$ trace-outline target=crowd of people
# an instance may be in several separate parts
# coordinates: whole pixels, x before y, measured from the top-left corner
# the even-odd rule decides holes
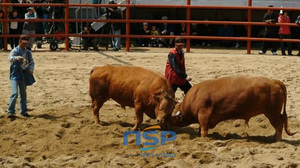
[[[209,36],[232,37],[247,37],[247,26],[233,26],[225,24],[217,27],[212,25],[206,24],[200,25],[193,23],[190,27],[190,35],[195,36]],[[170,35],[185,36],[187,32],[186,31],[187,24],[183,23],[179,24],[169,24],[165,23],[157,24],[149,24],[145,22],[140,29],[139,34],[142,35]],[[292,35],[291,33],[290,26],[286,25],[281,25],[279,26],[266,26],[262,37],[269,38],[292,39]],[[277,49],[279,45],[281,50],[281,55],[292,55],[292,42],[280,42],[280,46],[278,42],[273,42],[263,41],[262,44],[261,51],[259,51],[259,54],[266,54],[267,49],[270,48],[273,55],[277,55]],[[138,38],[137,41],[137,46],[142,47],[148,46],[151,47],[172,47],[174,44],[172,38]],[[211,47],[213,44],[222,47],[230,47],[239,48],[241,45],[239,41],[227,40],[217,40],[215,44],[210,40],[203,40],[191,39],[191,45],[199,47],[200,46],[204,46]],[[279,16],[270,8],[263,18],[262,21],[268,24],[281,23],[290,23],[290,19],[287,11],[280,10]],[[167,20],[168,16],[164,16],[160,19]],[[296,21],[299,25],[299,16]],[[296,54],[300,57],[300,51]],[[300,43],[298,47],[299,51],[300,50]],[[224,21],[228,21],[228,19],[224,19]],[[273,7],[272,5],[267,7]],[[286,54],[286,48],[288,52]]]
[[[190,27],[190,35],[195,36],[209,36],[232,37],[247,37],[247,26],[218,25],[200,24],[192,23]],[[62,16],[62,11],[55,11],[55,7],[48,6],[38,7],[23,7],[20,6],[9,8],[9,19],[46,19],[57,18],[60,16],[53,16],[58,15]],[[179,24],[170,24],[165,22],[158,24],[149,24],[144,22],[138,32],[139,35],[150,35],[157,36],[161,35],[166,36],[185,36],[187,33],[187,24],[183,23]],[[53,33],[53,24],[48,22],[9,22],[9,34],[48,34]],[[281,26],[266,26],[262,37],[269,38],[289,39],[293,38],[291,33],[290,26],[286,25]],[[292,55],[292,43],[280,42],[280,46],[278,42],[262,41],[261,51],[259,51],[259,54],[266,54],[267,50],[270,49],[273,55],[277,55],[277,49],[279,45],[280,47],[282,55]],[[137,46],[142,47],[170,47],[174,46],[174,38],[167,38],[153,37],[151,38],[141,38],[137,39]],[[205,40],[191,39],[191,45],[196,47],[203,46],[210,47],[214,45],[222,47],[231,47],[238,48],[242,45],[239,41],[227,40],[219,40],[215,41],[209,40]],[[278,14],[271,9],[269,9],[262,19],[262,21],[268,24],[283,23],[290,23],[291,21],[287,11],[280,10]],[[119,7],[108,7],[105,12],[100,8],[96,7],[95,10],[95,15],[98,17],[105,13],[107,19],[123,19],[123,13]],[[93,47],[94,50],[98,50],[98,41],[91,37],[83,37],[82,42],[83,50],[88,50],[89,47]],[[121,35],[122,23],[106,23],[109,25],[109,29],[106,33],[117,35]],[[121,38],[115,37],[110,40],[113,50],[117,51],[121,49]],[[100,33],[93,30],[90,24],[87,24],[83,26],[81,33],[84,34]],[[18,38],[13,37],[8,39],[11,49],[15,48],[18,44]],[[43,3],[47,4],[54,3],[55,0],[35,0],[34,3]],[[35,39],[31,37],[27,46],[30,51]],[[16,0],[12,0],[12,3],[29,3],[25,0],[19,2]],[[3,37],[0,40],[0,48],[4,49],[3,41]],[[0,33],[3,34],[3,25],[0,21]],[[98,4],[102,3],[102,0],[94,0],[93,3]],[[168,16],[161,16],[162,21],[168,20]],[[0,9],[0,18],[3,18],[4,14]],[[116,4],[113,0],[109,0],[109,4]],[[224,21],[228,21],[230,19],[224,19]],[[273,7],[272,5],[267,7]]]
[[[63,14],[63,10],[62,7],[45,6],[39,7],[11,6],[13,7],[7,7],[7,17],[10,19],[37,19],[37,18],[41,19],[62,18]],[[49,22],[21,22],[13,21],[8,24],[9,27],[8,30],[9,35],[24,34],[28,35],[33,34],[48,34],[52,33],[53,24]],[[13,49],[18,45],[18,41],[19,37],[12,37],[8,39],[11,49]],[[41,3],[47,4],[54,3],[63,3],[58,0],[35,0],[31,3]],[[27,45],[27,49],[31,50],[33,43],[35,39],[34,37],[30,37]],[[17,1],[19,0],[8,0],[8,3],[30,3],[29,1],[25,0]],[[0,34],[3,34],[3,24],[4,23],[0,22]],[[3,42],[3,37],[0,41],[0,49],[4,49]],[[0,19],[4,17],[3,10],[0,10]]]

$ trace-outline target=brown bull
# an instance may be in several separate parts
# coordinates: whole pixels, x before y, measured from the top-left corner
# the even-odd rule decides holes
[[[137,130],[143,119],[143,113],[145,112],[150,118],[154,119],[156,118],[158,122],[163,122],[166,117],[171,115],[172,112],[176,103],[174,100],[174,93],[171,86],[163,75],[155,72],[138,67],[122,66],[104,66],[102,67],[95,67],[92,71],[90,77],[90,94],[92,101],[92,106],[96,124],[99,124],[99,111],[105,102],[111,98],[121,105],[123,107],[127,106],[135,108],[136,118],[136,123],[133,130]]]
[[[193,123],[200,123],[199,131],[202,137],[205,137],[208,133],[208,128],[213,128],[221,121],[232,119],[244,119],[247,124],[251,117],[261,114],[264,114],[269,120],[276,131],[275,136],[276,141],[280,141],[282,138],[282,129],[285,128],[285,131],[290,137],[296,133],[291,133],[288,129],[288,123],[286,111],[287,92],[285,86],[281,81],[269,79],[264,77],[254,77],[236,76],[234,77],[226,77],[214,80],[207,80],[193,86],[188,92],[184,98],[183,102],[179,104],[178,103],[173,111],[178,113],[167,120],[167,125],[181,126],[181,127],[189,125]],[[281,113],[283,107],[283,113]]]

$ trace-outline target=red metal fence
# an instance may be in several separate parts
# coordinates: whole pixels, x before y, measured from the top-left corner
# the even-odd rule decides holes
[[[126,51],[130,51],[130,38],[156,38],[159,36],[143,35],[130,35],[130,23],[141,23],[145,22],[152,23],[187,23],[187,35],[182,37],[187,39],[186,50],[190,53],[190,39],[219,40],[224,40],[247,41],[247,53],[250,54],[251,52],[251,41],[266,41],[289,42],[300,43],[300,39],[256,38],[251,37],[251,26],[257,25],[258,26],[278,26],[282,25],[295,26],[300,26],[294,23],[285,23],[267,24],[263,22],[252,22],[252,17],[251,15],[253,10],[265,10],[269,9],[278,10],[278,11],[282,9],[286,11],[300,11],[299,7],[295,8],[267,7],[252,7],[252,0],[248,0],[248,6],[211,6],[191,5],[191,0],[187,0],[187,5],[140,5],[130,4],[130,0],[126,0],[126,4],[69,4],[69,0],[65,0],[65,3],[61,4],[61,3],[46,4],[36,3],[31,4],[27,3],[22,4],[10,3],[6,3],[6,0],[2,0],[4,1],[0,5],[3,6],[4,15],[4,19],[0,19],[0,22],[4,23],[3,35],[0,35],[0,37],[4,37],[4,49],[7,50],[7,38],[12,37],[17,37],[20,35],[8,35],[8,23],[13,21],[16,22],[64,22],[65,27],[64,34],[40,34],[28,35],[31,37],[65,37],[65,50],[69,51],[69,37],[120,37],[126,39]],[[7,19],[7,6],[18,6],[27,7],[44,6],[65,7],[65,19],[34,19],[30,20],[20,19]],[[69,19],[69,7],[109,7],[111,6],[126,7],[126,18],[122,20],[118,19],[113,20],[109,19],[105,20],[93,19]],[[205,24],[217,24],[240,25],[247,25],[247,37],[230,37],[208,36],[190,36],[190,23]],[[117,22],[126,24],[126,35],[97,34],[69,34],[69,22],[104,22],[113,23]],[[212,9],[243,10],[247,10],[248,16],[247,22],[235,21],[213,21],[191,20],[191,9]],[[186,20],[154,20],[132,19],[130,17],[130,8],[177,8],[186,9]],[[160,35],[159,38],[174,38],[177,36],[166,36]]]

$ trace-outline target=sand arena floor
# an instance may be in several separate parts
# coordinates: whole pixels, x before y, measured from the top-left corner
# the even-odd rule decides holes
[[[283,142],[271,143],[275,131],[266,118],[262,115],[252,118],[249,123],[249,128],[245,127],[243,120],[228,121],[219,123],[216,128],[209,130],[209,136],[202,140],[198,135],[198,124],[194,124],[188,127],[172,129],[177,133],[177,140],[160,146],[146,153],[158,154],[163,153],[173,153],[175,157],[151,157],[145,158],[137,156],[125,156],[142,153],[139,146],[135,145],[134,137],[130,137],[128,146],[123,146],[123,133],[132,129],[135,122],[134,108],[122,109],[118,104],[111,100],[107,102],[100,111],[101,126],[95,126],[90,106],[91,102],[88,93],[90,70],[95,66],[100,66],[109,64],[116,65],[126,65],[139,66],[163,73],[169,49],[165,48],[133,48],[131,52],[118,51],[80,52],[33,52],[36,65],[35,75],[37,82],[32,86],[28,87],[28,108],[33,109],[29,113],[34,117],[27,119],[22,117],[17,113],[18,118],[12,122],[6,118],[8,101],[11,92],[9,78],[9,63],[7,59],[9,52],[0,52],[0,160],[0,167],[135,167],[172,167],[176,168],[191,167],[228,167],[259,167],[300,167],[300,132],[292,137],[288,136],[283,132]],[[193,79],[192,84],[198,83],[204,80],[231,75],[263,76],[283,81],[286,85],[288,90],[287,111],[290,131],[300,131],[300,58],[295,56],[291,57],[275,56],[268,55],[262,56],[256,54],[246,55],[246,50],[230,50],[192,49],[190,53],[186,53],[186,62],[187,72]],[[143,129],[157,123],[144,115]],[[182,92],[178,91],[175,96],[182,99]]]

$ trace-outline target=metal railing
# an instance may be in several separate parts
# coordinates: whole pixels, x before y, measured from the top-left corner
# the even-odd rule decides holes
[[[4,45],[6,51],[7,49],[7,37],[17,37],[17,35],[9,35],[7,30],[7,26],[8,22],[14,21],[23,22],[65,22],[65,34],[61,35],[51,34],[45,35],[41,34],[29,35],[31,37],[57,37],[55,36],[65,37],[65,50],[69,51],[69,37],[120,37],[126,39],[126,51],[130,51],[130,38],[174,38],[177,36],[166,36],[162,35],[158,36],[149,35],[145,36],[139,35],[130,35],[130,23],[141,23],[145,22],[152,23],[187,23],[187,35],[181,37],[188,39],[187,40],[186,47],[188,52],[190,52],[190,39],[222,40],[228,40],[247,41],[247,53],[250,54],[251,52],[251,41],[268,41],[287,42],[291,42],[300,43],[300,39],[295,39],[255,38],[251,37],[251,26],[279,26],[283,25],[294,26],[300,26],[294,23],[284,23],[268,24],[261,22],[251,22],[252,17],[251,15],[253,10],[265,10],[269,9],[278,10],[278,11],[282,9],[286,11],[300,11],[299,7],[295,8],[267,7],[252,7],[252,0],[248,0],[248,6],[212,6],[190,5],[192,0],[187,0],[187,5],[148,5],[130,4],[130,0],[126,0],[126,4],[69,4],[68,0],[63,4],[37,4],[39,3],[31,4],[22,4],[6,3],[6,0],[3,0],[3,2],[0,6],[4,6],[4,12],[5,14],[4,19],[0,19],[0,22],[4,22],[4,33],[0,37],[4,37]],[[31,6],[50,6],[65,7],[65,19],[36,19],[32,20],[18,19],[7,19],[7,6],[24,6],[28,7]],[[241,25],[247,25],[247,37],[230,37],[208,36],[190,36],[190,23],[205,24],[218,24]],[[126,8],[126,18],[121,20],[119,19],[114,20],[110,19],[69,19],[69,7],[119,7]],[[99,34],[78,34],[78,32],[75,34],[69,34],[69,22],[86,22],[125,23],[126,25],[126,35]],[[191,20],[191,9],[216,9],[239,10],[247,10],[248,16],[248,20],[244,22],[226,21],[213,21]],[[186,9],[186,20],[154,20],[132,19],[130,17],[130,8],[177,8]]]

